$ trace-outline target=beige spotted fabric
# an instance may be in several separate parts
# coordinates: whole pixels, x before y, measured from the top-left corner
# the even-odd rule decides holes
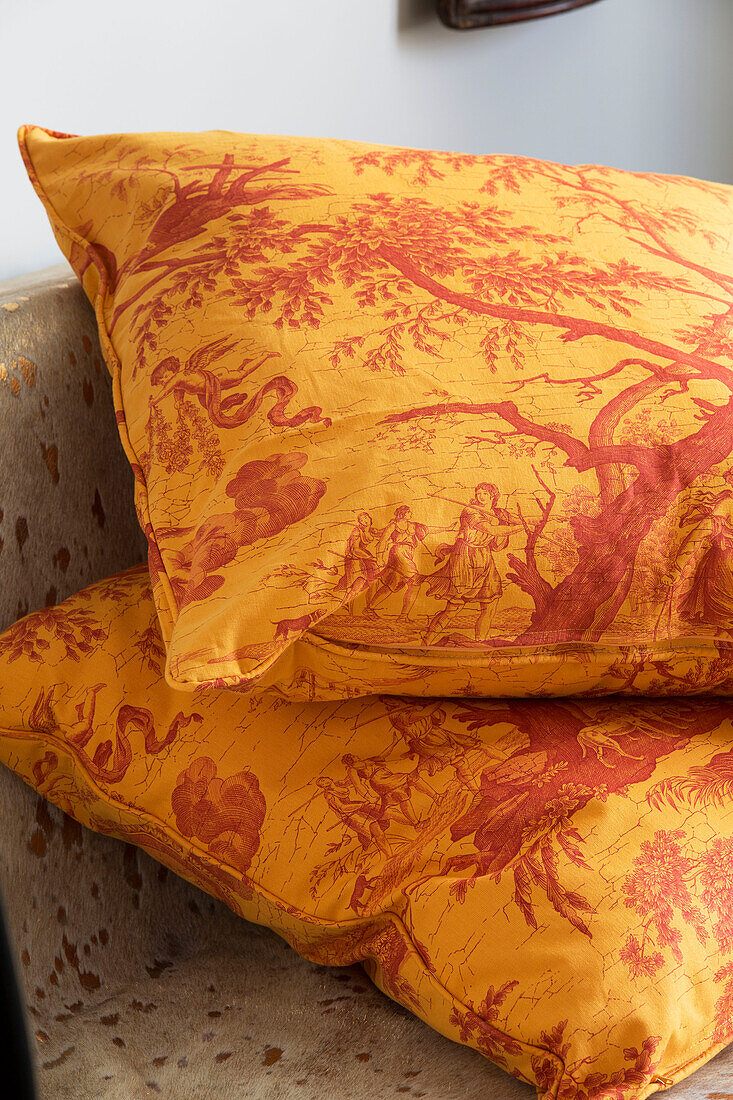
[[[7,770],[0,769],[0,883],[18,958],[42,1100],[136,1100],[150,1096],[184,1100],[270,1100],[385,1100],[389,1097],[476,1100],[532,1100],[534,1090],[515,1081],[473,1051],[449,1042],[380,994],[357,967],[327,969],[302,960],[271,933],[251,925],[132,847],[89,832],[42,800]],[[60,600],[86,584],[141,560],[145,552],[133,509],[131,480],[116,434],[108,379],[101,365],[91,310],[69,270],[61,268],[0,287],[0,439],[4,461],[0,492],[0,629],[27,611]],[[733,1100],[733,1047],[669,1092],[671,1100]]]
[[[111,381],[101,356],[93,314],[71,269],[64,265],[29,279],[0,284],[0,434],[2,461],[0,488],[0,619],[3,627],[37,607],[54,604],[93,580],[145,559],[146,546],[131,505],[132,478],[117,436],[111,401]]]

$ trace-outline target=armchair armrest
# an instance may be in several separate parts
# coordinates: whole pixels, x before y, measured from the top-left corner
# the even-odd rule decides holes
[[[61,265],[29,277],[0,284],[0,445],[4,463],[0,480],[0,630],[31,610],[58,602],[89,583],[143,560],[146,549],[133,507],[133,479],[117,435],[111,395],[111,380],[101,355],[93,311],[69,266]]]

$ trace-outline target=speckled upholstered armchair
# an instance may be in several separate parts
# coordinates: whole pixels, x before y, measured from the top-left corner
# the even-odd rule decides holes
[[[0,883],[17,956],[42,1100],[132,1100],[152,1094],[183,1100],[246,1098],[383,1098],[401,1094],[438,1100],[450,1097],[530,1100],[533,1093],[473,1052],[444,1040],[372,987],[359,968],[327,969],[302,961],[273,934],[245,922],[132,847],[87,831],[37,796],[8,770],[0,767]],[[109,379],[100,354],[92,310],[69,268],[57,267],[36,276],[0,285],[0,435],[3,461],[0,488],[0,626],[143,559],[145,548],[132,505],[132,479],[116,434]],[[720,1058],[697,1075],[690,1096],[721,1088]]]
[[[132,847],[87,831],[37,796],[6,769],[0,768],[0,885],[15,947],[42,1100],[135,1100],[152,1094],[183,1100],[287,1097],[297,1099],[406,1097],[529,1100],[533,1093],[473,1052],[444,1040],[372,987],[359,968],[327,969],[303,961],[271,933],[246,923]],[[132,506],[132,479],[116,434],[109,379],[100,354],[92,310],[68,267],[0,285],[0,435],[3,461],[0,488],[0,624],[2,628],[29,611],[59,601],[90,582],[144,559],[145,547]],[[676,1100],[733,1096],[733,1046],[672,1091]]]

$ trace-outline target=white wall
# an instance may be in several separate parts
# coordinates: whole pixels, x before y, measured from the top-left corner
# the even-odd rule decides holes
[[[437,22],[433,0],[128,0],[114,5],[103,0],[0,0],[0,279],[58,261],[58,253],[39,204],[25,178],[13,136],[19,122],[33,122],[64,131],[86,133],[124,130],[209,128],[322,135],[479,152],[508,152],[568,161],[599,161],[633,169],[680,173],[733,181],[733,63],[733,0],[605,0],[575,12],[511,27],[452,33]]]

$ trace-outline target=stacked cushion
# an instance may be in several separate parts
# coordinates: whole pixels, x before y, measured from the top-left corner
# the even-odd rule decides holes
[[[0,638],[0,758],[44,795],[89,827],[135,843],[251,920],[273,927],[299,951],[317,962],[340,965],[359,960],[381,988],[445,1034],[478,1049],[518,1077],[536,1083],[540,1097],[641,1097],[683,1076],[730,1039],[733,963],[733,809],[731,805],[731,713],[725,700],[444,701],[389,697],[308,705],[211,689],[187,695],[170,688],[161,677],[164,652],[146,570],[139,566],[17,623]]]
[[[733,374],[727,328],[733,282],[733,189],[697,181],[503,157],[477,157],[338,142],[216,133],[76,137],[29,127],[20,131],[22,153],[60,244],[95,304],[103,347],[114,378],[119,429],[137,479],[137,505],[146,535],[170,684],[189,690],[199,685],[276,690],[289,699],[341,698],[373,693],[517,696],[625,692],[668,694],[732,690],[733,594]]]
[[[137,844],[253,921],[272,927],[309,959],[339,965],[359,960],[382,989],[448,1036],[474,1047],[552,1100],[637,1100],[680,1079],[730,1040],[733,1023],[733,765],[729,698],[733,684],[733,352],[726,332],[733,292],[732,189],[697,181],[499,157],[476,157],[326,141],[227,134],[75,137],[28,126],[20,132],[22,154],[60,244],[94,303],[150,561],[18,622],[0,638],[0,759],[81,823]]]

